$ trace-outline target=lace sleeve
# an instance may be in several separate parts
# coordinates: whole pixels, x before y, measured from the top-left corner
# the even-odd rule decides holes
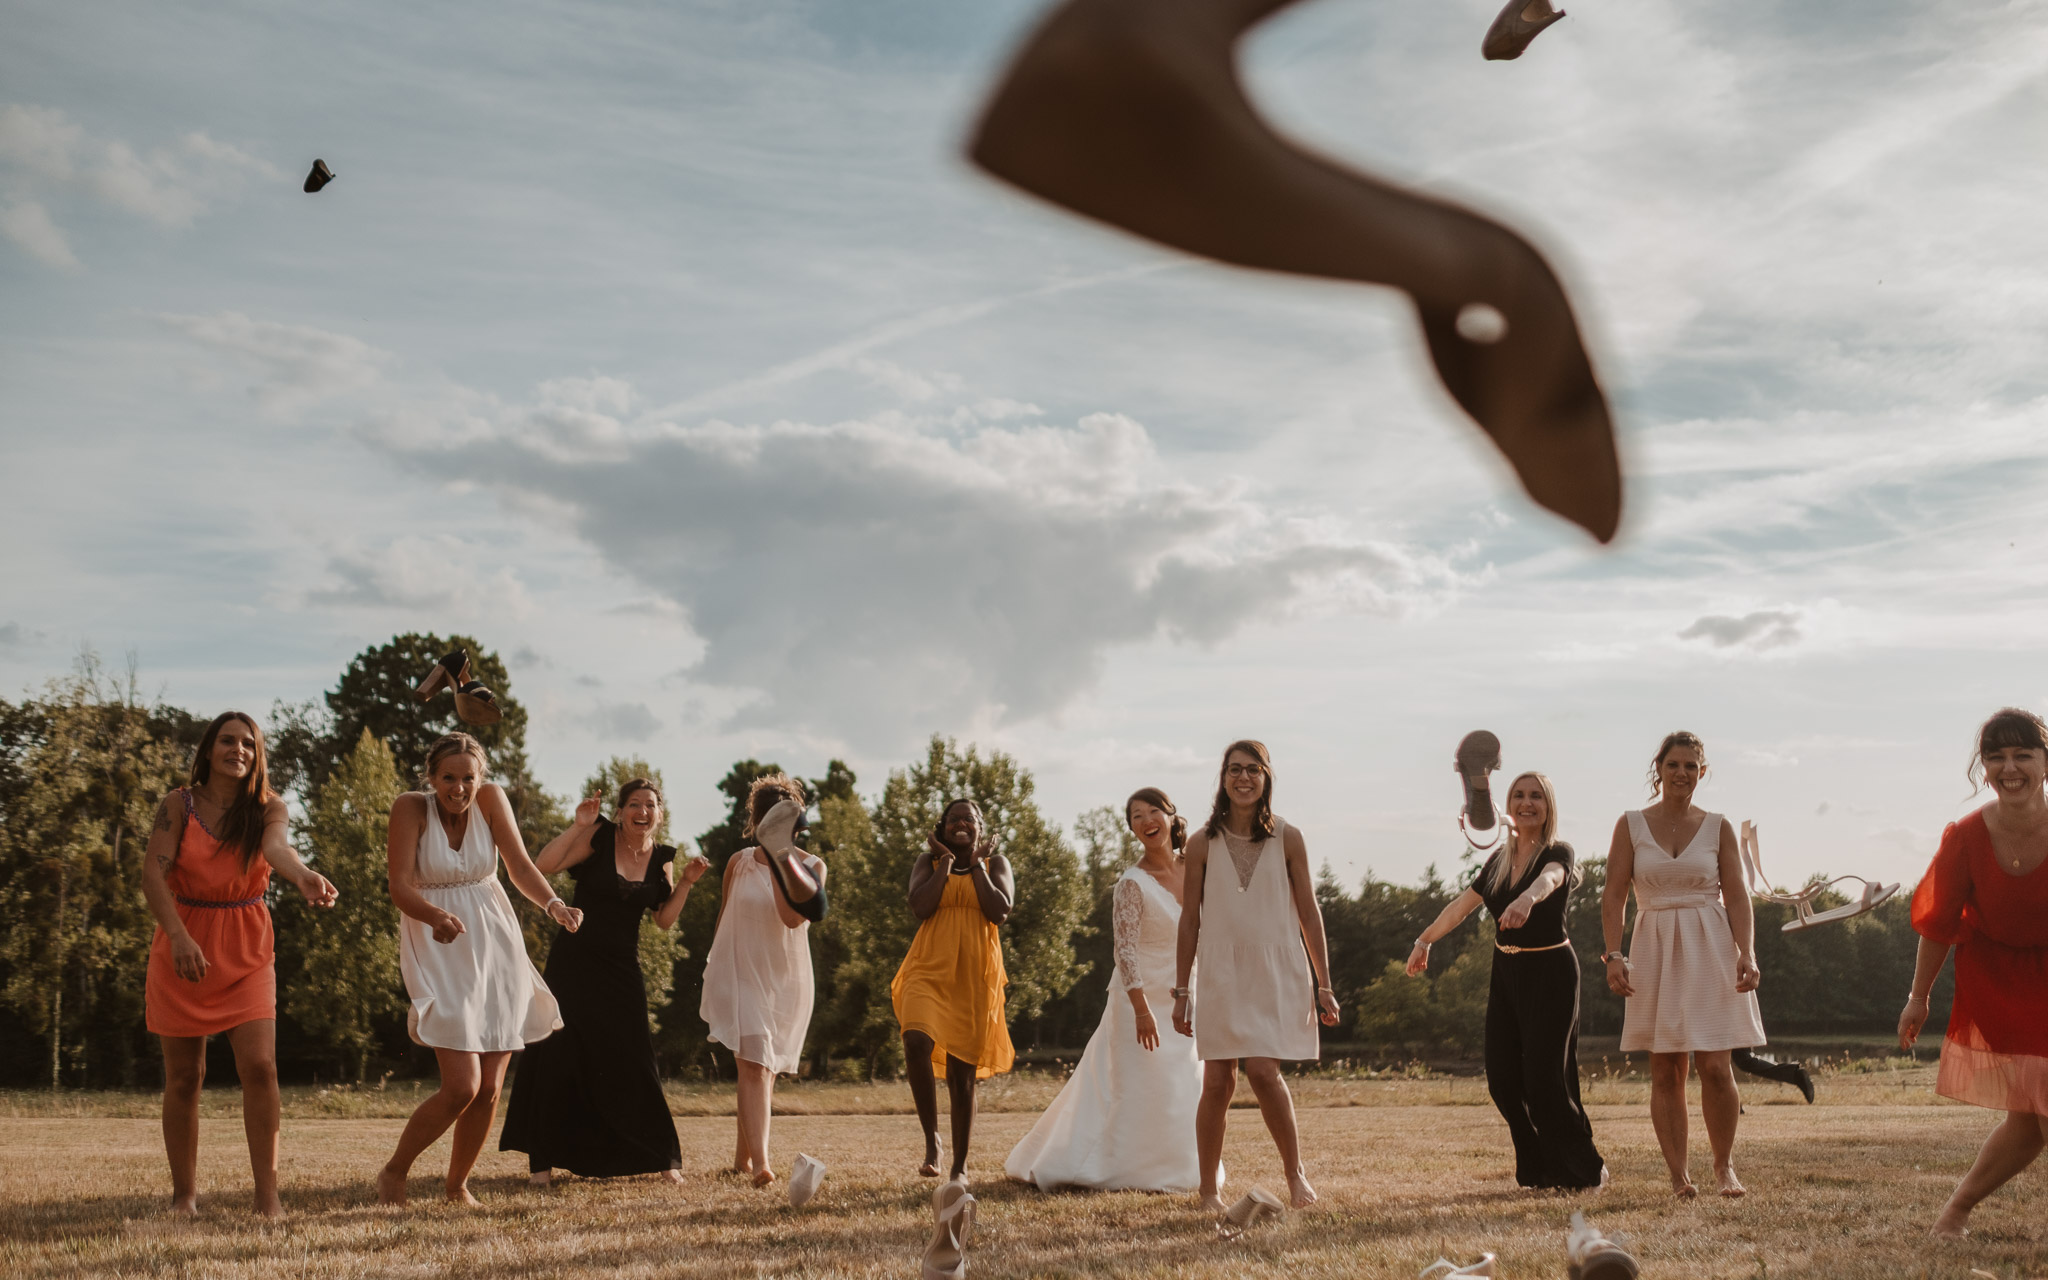
[[[1143,908],[1143,889],[1134,879],[1126,878],[1118,882],[1114,893],[1112,917],[1114,954],[1123,989],[1127,991],[1143,985],[1138,959]]]

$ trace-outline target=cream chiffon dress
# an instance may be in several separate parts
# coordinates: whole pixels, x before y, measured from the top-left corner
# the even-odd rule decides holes
[[[545,1038],[563,1026],[557,1002],[527,954],[520,924],[497,877],[498,855],[488,821],[472,806],[460,849],[449,845],[434,796],[426,795],[428,814],[415,853],[415,886],[426,900],[460,919],[465,931],[448,944],[435,941],[429,925],[401,913],[399,931],[401,972],[410,998],[408,1032],[415,1042],[428,1047],[475,1052],[513,1051]]]
[[[709,1028],[709,1038],[731,1049],[738,1060],[762,1064],[779,1075],[797,1072],[814,1002],[814,978],[808,939],[809,921],[792,928],[783,923],[776,906],[779,895],[772,871],[762,864],[751,846],[729,859],[724,875],[732,879],[705,968],[699,1014]],[[823,863],[807,854],[803,863],[815,878],[821,875]]]
[[[1627,999],[1620,1050],[1662,1053],[1723,1050],[1767,1043],[1755,992],[1737,993],[1737,951],[1723,895],[1717,854],[1724,816],[1708,812],[1694,836],[1675,856],[1656,844],[1642,811],[1629,811],[1626,819],[1634,850],[1633,886],[1639,910],[1629,949],[1630,978],[1637,994]]]

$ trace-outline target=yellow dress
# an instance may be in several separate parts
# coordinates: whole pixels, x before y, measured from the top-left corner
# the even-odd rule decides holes
[[[948,1055],[975,1064],[977,1080],[1011,1069],[1015,1053],[1007,1030],[1004,995],[1007,979],[997,927],[982,914],[970,874],[950,874],[937,911],[923,921],[890,987],[894,1009],[901,1030],[922,1032],[933,1040],[932,1065],[942,1072]]]

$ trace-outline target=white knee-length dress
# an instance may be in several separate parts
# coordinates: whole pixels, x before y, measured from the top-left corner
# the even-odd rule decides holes
[[[1708,812],[1692,839],[1674,856],[1656,843],[1641,811],[1631,811],[1625,816],[1634,848],[1633,884],[1639,912],[1629,949],[1630,975],[1636,994],[1626,1000],[1621,1050],[1660,1053],[1723,1050],[1766,1043],[1756,993],[1737,993],[1737,951],[1722,893],[1718,851],[1724,816]]]
[[[449,943],[435,942],[430,925],[401,913],[399,931],[401,972],[411,1001],[407,1027],[413,1041],[428,1047],[475,1052],[513,1051],[543,1039],[563,1026],[557,1002],[529,957],[517,917],[496,875],[498,856],[488,821],[472,807],[460,849],[450,847],[432,795],[426,796],[428,812],[416,851],[415,886],[426,900],[458,918],[466,930]]]
[[[1197,1054],[1204,1061],[1258,1057],[1311,1061],[1321,1055],[1314,983],[1291,891],[1284,852],[1285,822],[1275,817],[1273,835],[1261,845],[1249,880],[1241,883],[1224,835],[1211,840],[1203,884],[1192,1006]]]

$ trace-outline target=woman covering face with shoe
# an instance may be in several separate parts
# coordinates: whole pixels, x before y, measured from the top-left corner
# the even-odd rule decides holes
[[[1936,1092],[1954,1100],[2006,1112],[1932,1227],[1937,1235],[1961,1236],[1976,1205],[2030,1165],[2048,1141],[2048,793],[2048,726],[2034,713],[2007,707],[1980,728],[1970,779],[1994,791],[1994,800],[1945,829],[1938,851],[1912,898],[1912,923],[1920,938],[1913,984],[1898,1027],[1901,1048],[1911,1048],[1928,1017],[1928,996],[1952,948],[1955,952],[1955,993],[1942,1047]]]
[[[566,870],[576,883],[574,908],[583,914],[579,929],[560,928],[550,946],[544,980],[560,1005],[563,1027],[523,1053],[501,1135],[500,1150],[527,1152],[532,1182],[546,1186],[555,1167],[589,1178],[659,1173],[680,1182],[680,1146],[662,1088],[648,1023],[648,1006],[639,956],[640,921],[650,913],[657,928],[671,929],[708,864],[700,857],[687,858],[678,870],[676,848],[660,841],[665,815],[660,789],[647,778],[635,778],[621,785],[610,820],[601,815],[602,797],[593,794],[578,805],[573,823],[543,850],[535,865],[544,875]]]
[[[1509,783],[1505,808],[1512,831],[1483,866],[1472,886],[1459,894],[1417,938],[1406,967],[1411,977],[1427,970],[1430,948],[1482,905],[1497,921],[1485,1026],[1485,1061],[1490,1095],[1509,1126],[1519,1186],[1572,1189],[1602,1186],[1606,1173],[1581,1102],[1576,1050],[1581,968],[1564,931],[1570,896],[1578,881],[1572,846],[1554,839],[1558,821],[1554,789],[1544,774],[1526,771]]]
[[[1651,1116],[1676,1194],[1687,1199],[1697,1194],[1688,1169],[1688,1127],[1685,1084],[1690,1069],[1697,1068],[1718,1191],[1728,1198],[1746,1193],[1731,1163],[1740,1105],[1729,1052],[1766,1043],[1755,992],[1762,977],[1754,959],[1754,919],[1734,827],[1723,816],[1697,808],[1693,799],[1708,770],[1704,745],[1696,735],[1681,731],[1666,736],[1652,762],[1649,781],[1656,802],[1618,820],[1611,843],[1602,911],[1607,982],[1626,1001],[1622,1052],[1648,1051],[1652,1075]],[[1639,912],[1629,951],[1620,950],[1630,889],[1634,889]]]
[[[810,923],[822,915],[826,869],[822,861],[795,846],[807,804],[801,783],[785,774],[775,773],[754,780],[747,799],[747,836],[756,842],[731,856],[722,874],[720,914],[704,972],[700,1014],[709,1029],[709,1038],[734,1052],[738,1074],[737,1139],[733,1170],[762,1188],[774,1181],[768,1146],[775,1075],[796,1073],[814,1003],[814,981],[808,934]]]
[[[977,1080],[1010,1070],[1015,1056],[1006,1025],[1005,994],[1007,979],[998,930],[1015,903],[1015,886],[1010,864],[999,854],[976,801],[962,798],[949,801],[941,808],[938,824],[911,868],[908,897],[910,908],[921,923],[890,990],[906,1053],[906,1069],[927,1148],[919,1173],[938,1177],[942,1155],[937,1129],[935,1067],[944,1070],[949,1092],[953,1147],[949,1180],[964,1176],[973,1125]]]

